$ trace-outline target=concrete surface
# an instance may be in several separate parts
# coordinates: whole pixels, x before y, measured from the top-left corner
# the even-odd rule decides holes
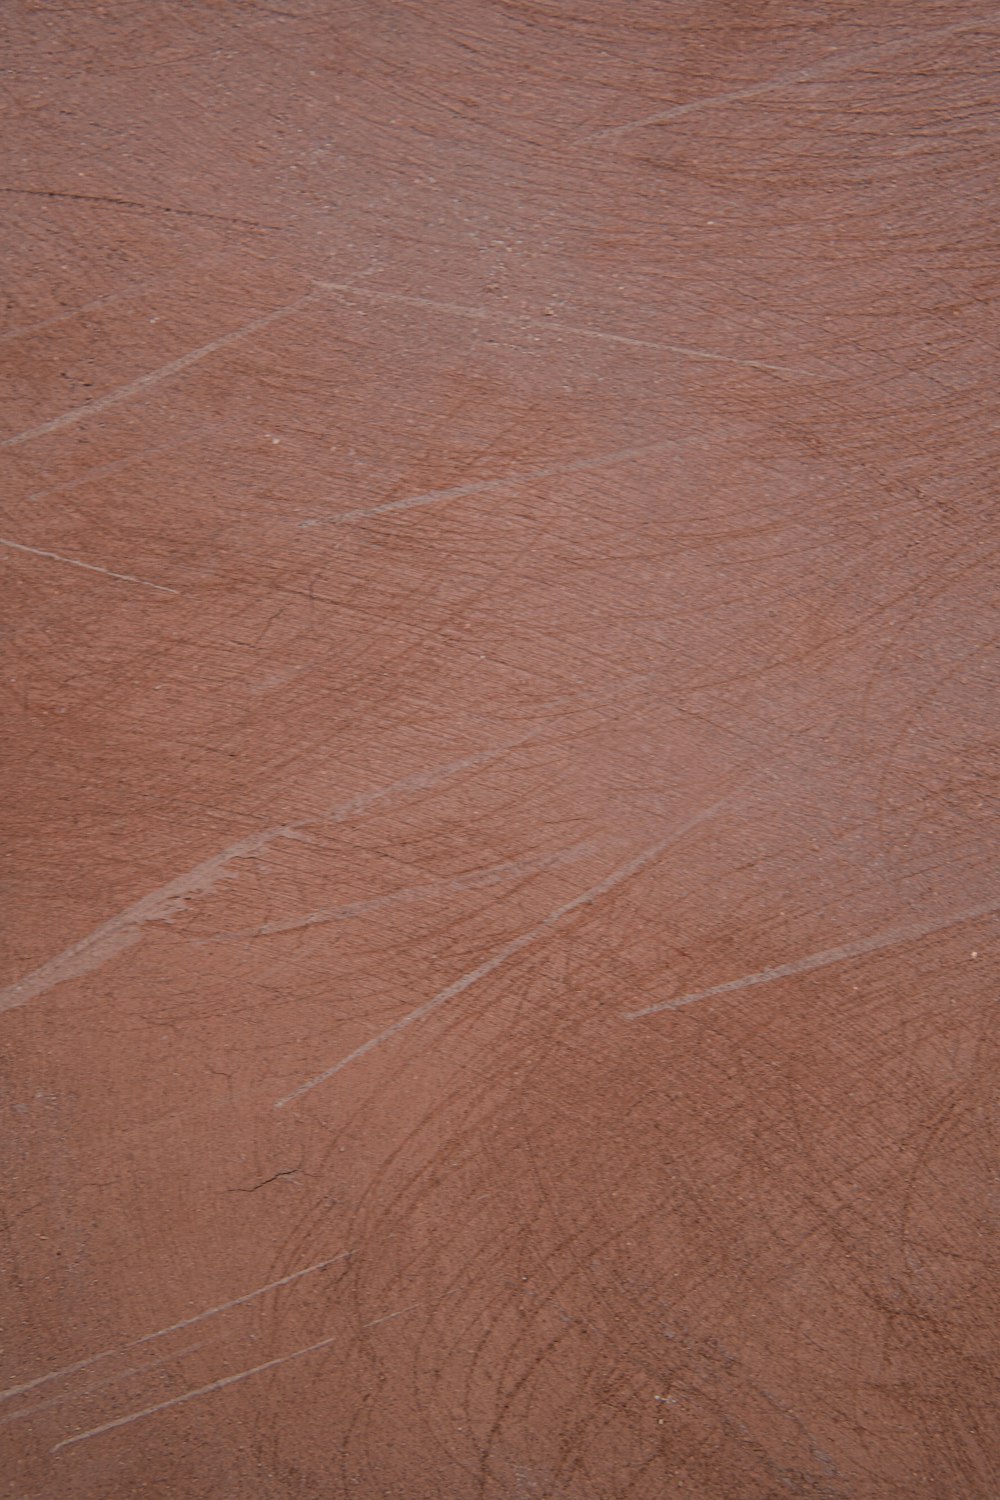
[[[11,3],[5,9],[3,433],[5,932],[1,1025],[4,1111],[2,1491],[21,1500],[383,1500],[994,1500],[999,1493],[996,1040],[998,13],[984,4],[521,0]]]

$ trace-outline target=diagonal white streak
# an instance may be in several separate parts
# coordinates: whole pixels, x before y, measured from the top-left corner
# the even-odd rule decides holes
[[[599,470],[620,463],[681,447],[685,441],[683,437],[642,445],[638,445],[562,464],[535,468],[507,475],[403,497],[366,507],[359,507],[336,515],[305,520],[299,523],[301,530],[319,526],[345,524],[380,515],[400,512],[470,496],[518,486],[547,478]]]
[[[245,1304],[346,1259],[353,1252],[345,1251],[334,1256],[296,1271],[228,1301],[208,1308],[197,1314],[143,1335],[118,1346],[100,1351],[74,1363],[46,1373],[33,1379],[0,1392],[0,1401],[5,1401],[49,1383],[76,1373],[111,1358],[170,1334],[192,1326],[231,1309]]]
[[[689,101],[641,118],[597,131],[581,139],[579,145],[617,138],[648,127],[662,124],[690,115],[772,92],[801,83],[819,81],[856,64],[913,47],[915,43],[927,42],[972,29],[991,29],[988,17],[957,22],[951,25],[843,53],[834,52],[810,66],[764,80],[758,83]]]
[[[813,378],[817,372],[724,354],[715,351],[651,340],[563,322],[534,314],[519,315],[487,307],[478,307],[348,283],[318,281],[314,284],[321,290],[366,300],[423,308],[446,315],[523,329],[542,329],[550,333],[563,333],[629,347],[647,349],[697,361],[705,361],[759,370],[772,374]]]
[[[540,729],[480,752],[402,778],[386,786],[359,795],[317,817],[264,830],[237,841],[153,891],[0,992],[0,1013],[17,1008],[64,982],[89,974],[139,941],[147,924],[165,921],[183,910],[190,900],[211,890],[226,877],[235,862],[258,854],[280,839],[298,839],[304,830],[342,822],[393,796],[430,788],[466,770],[478,768],[539,736]]]
[[[113,1430],[117,1429],[236,1384],[265,1371],[276,1368],[315,1352],[332,1344],[340,1335],[334,1334],[303,1348],[226,1377],[155,1405],[139,1410],[63,1440],[55,1445],[50,1451],[54,1453]]]
[[[33,1419],[42,1412],[75,1400],[88,1400],[102,1391],[178,1362],[191,1354],[209,1346],[217,1341],[210,1339],[186,1346],[171,1353],[115,1373],[88,1385],[82,1391],[65,1390],[47,1399],[30,1406],[18,1408],[0,1417],[0,1427],[6,1427],[21,1421]]]
[[[673,831],[670,836],[647,847],[600,882],[556,909],[530,930],[511,940],[489,959],[455,981],[347,1055],[276,1102],[275,1108],[282,1108],[315,1088],[414,1024],[424,1019],[491,974],[537,941],[571,913],[591,903],[645,868],[668,848],[696,826],[716,815],[724,803],[720,801],[688,820]]]
[[[11,540],[0,538],[0,547],[36,556],[103,575],[119,581],[133,583],[143,587],[166,593],[177,595],[180,591],[172,587],[156,583],[138,576],[114,571],[105,567]]]
[[[631,1021],[668,1011],[678,1010],[707,999],[738,992],[754,987],[823,968],[908,942],[916,941],[933,934],[996,913],[1000,906],[994,903],[920,925],[897,929],[819,952],[785,964],[772,967],[714,986],[634,1011],[623,1013],[623,1019]]]
[[[131,398],[186,370],[218,351],[239,342],[272,323],[291,314],[315,298],[315,293],[308,293],[292,302],[250,321],[228,334],[219,337],[140,377],[58,416],[0,441],[0,448],[14,447],[73,425]]]

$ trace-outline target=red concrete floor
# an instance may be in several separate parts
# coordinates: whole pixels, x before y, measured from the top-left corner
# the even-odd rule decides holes
[[[649,0],[9,1],[5,9],[3,461],[5,856],[2,1494],[22,1500],[780,1500],[994,1500],[1000,1493],[997,1183],[997,747],[998,13],[989,5]]]

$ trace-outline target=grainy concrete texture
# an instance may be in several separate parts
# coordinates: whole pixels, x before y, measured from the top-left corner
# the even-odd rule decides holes
[[[4,9],[2,440],[4,855],[1,1494],[24,1500],[992,1500],[1000,1494],[997,1182],[997,464],[1000,13],[978,3],[788,0],[9,0]]]

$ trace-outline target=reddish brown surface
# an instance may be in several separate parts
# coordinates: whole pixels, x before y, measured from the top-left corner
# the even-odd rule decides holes
[[[594,1500],[995,1497],[1000,1491],[997,1419],[998,1207],[990,1080],[996,1033],[996,758],[997,20],[985,6],[516,0],[19,4],[5,7],[4,571],[7,918],[3,1002],[5,1328],[0,1409],[5,1493],[26,1500],[292,1500]]]

